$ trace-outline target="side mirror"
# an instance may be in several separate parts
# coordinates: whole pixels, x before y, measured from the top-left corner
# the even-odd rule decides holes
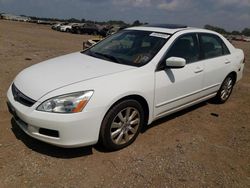
[[[175,57],[171,57],[167,59],[166,60],[166,66],[170,68],[183,68],[186,64],[186,60],[183,58]]]

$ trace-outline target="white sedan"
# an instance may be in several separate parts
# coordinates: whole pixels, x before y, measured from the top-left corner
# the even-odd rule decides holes
[[[244,63],[244,55],[242,50],[236,48],[221,35],[212,31],[187,27],[179,25],[148,25],[146,26],[128,28],[115,34],[86,50],[55,58],[32,66],[19,73],[11,85],[7,93],[9,110],[13,115],[16,122],[26,134],[45,142],[62,147],[77,147],[96,144],[99,140],[108,150],[116,150],[126,147],[134,141],[142,128],[157,119],[214,97],[220,103],[224,103],[229,97],[236,82],[242,78]]]
[[[74,26],[78,24],[76,23],[69,23],[59,26],[59,30],[62,32],[71,32],[72,28],[72,26]]]

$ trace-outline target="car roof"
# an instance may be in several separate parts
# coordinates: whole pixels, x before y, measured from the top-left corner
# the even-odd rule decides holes
[[[197,28],[189,27],[185,25],[171,24],[149,24],[151,25],[147,25],[132,27],[126,29],[129,30],[136,30],[147,31],[158,32],[163,33],[172,34],[176,33],[180,31],[186,30],[190,32],[198,32],[215,33],[211,31],[206,29],[201,29]]]
[[[176,29],[187,28],[188,26],[187,25],[175,24],[147,24],[143,26],[146,27],[156,27],[161,28],[172,29]]]

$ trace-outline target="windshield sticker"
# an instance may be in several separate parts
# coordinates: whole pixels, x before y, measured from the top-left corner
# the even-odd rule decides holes
[[[156,32],[152,33],[151,32],[150,36],[162,38],[168,39],[170,36],[171,35],[160,33],[154,33]]]

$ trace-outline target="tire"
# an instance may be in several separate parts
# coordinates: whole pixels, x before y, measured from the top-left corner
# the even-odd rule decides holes
[[[70,31],[70,29],[66,29],[66,32],[69,33]]]
[[[112,151],[118,150],[123,148],[133,143],[137,137],[141,129],[144,122],[144,112],[142,107],[140,103],[135,100],[125,100],[121,102],[112,107],[108,112],[103,120],[101,127],[99,140],[100,142],[107,150]]]
[[[233,75],[231,74],[227,76],[223,82],[215,98],[215,101],[220,104],[225,103],[229,98],[231,94],[235,83],[235,79]]]

